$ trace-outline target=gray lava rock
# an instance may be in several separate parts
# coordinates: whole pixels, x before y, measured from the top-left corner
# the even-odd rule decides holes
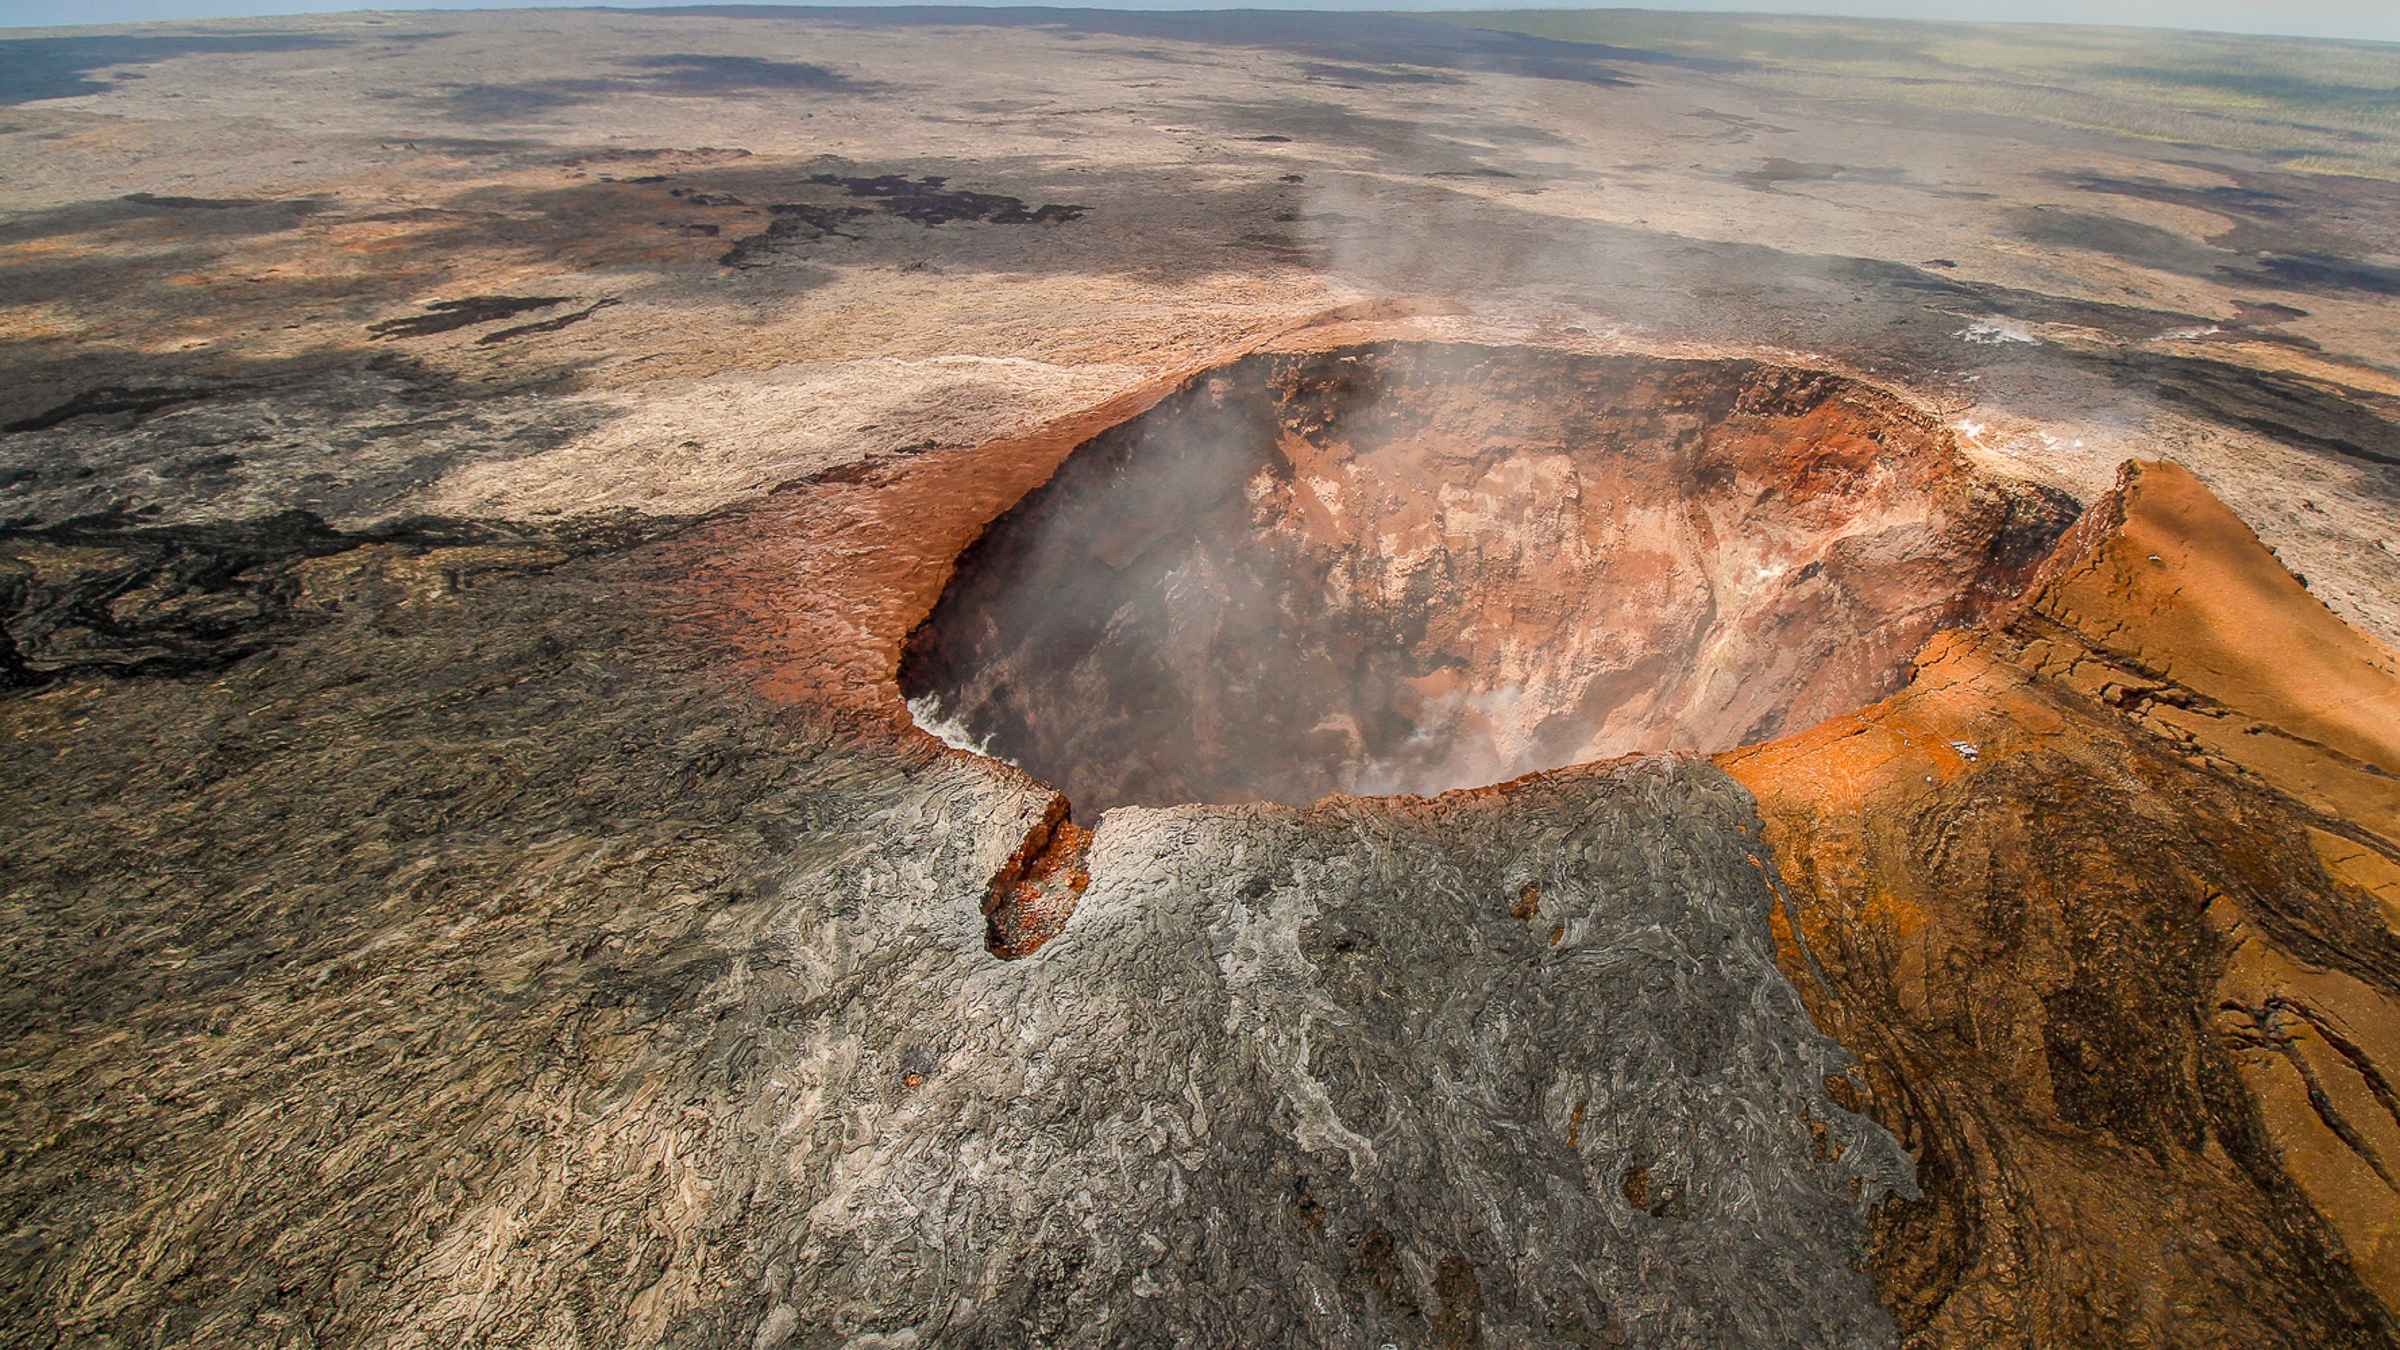
[[[1857,1267],[1866,1205],[1910,1180],[1894,1141],[1825,1097],[1842,1053],[1813,1030],[1772,959],[1752,802],[1712,766],[1672,759],[1627,760],[1427,802],[1340,799],[1317,808],[1205,807],[1110,812],[1088,855],[1094,881],[1064,934],[1019,962],[986,951],[981,899],[1050,798],[990,763],[827,726],[761,701],[625,599],[625,562],[602,558],[426,594],[407,618],[345,608],[272,652],[187,679],[72,676],[11,696],[0,813],[20,826],[0,877],[15,923],[4,992],[0,1316],[10,1342],[680,1344],[1875,1344],[1894,1334]],[[358,565],[423,570],[426,560],[370,549]]]

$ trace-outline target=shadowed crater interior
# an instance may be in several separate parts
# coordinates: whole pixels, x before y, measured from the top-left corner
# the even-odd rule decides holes
[[[1725,749],[1863,705],[1897,688],[1923,640],[2015,594],[2075,512],[2071,498],[1972,470],[1938,422],[1879,390],[1824,372],[1731,361],[1688,361],[1445,344],[1391,344],[1247,358],[1191,380],[1147,412],[1084,443],[960,557],[952,581],[904,650],[900,683],[919,722],[949,739],[1010,760],[1063,790],[1083,816],[1121,804],[1313,800],[1328,793],[1439,792],[1632,751]]]

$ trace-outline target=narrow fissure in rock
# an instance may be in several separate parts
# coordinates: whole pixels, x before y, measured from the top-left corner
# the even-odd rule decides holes
[[[1065,796],[1053,796],[1042,818],[991,882],[983,907],[987,950],[1004,961],[1028,957],[1063,931],[1090,879],[1084,860],[1094,833],[1070,820],[1069,804]]]

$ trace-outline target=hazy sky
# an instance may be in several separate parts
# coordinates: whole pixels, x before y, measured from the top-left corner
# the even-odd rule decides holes
[[[2400,0],[2033,0],[1687,0],[1661,0],[1644,8],[1792,13],[1829,13],[1882,17],[2129,24],[2372,39],[2400,42]],[[355,0],[0,0],[0,26],[108,23],[248,15],[332,12],[378,7]],[[1194,8],[1395,9],[1528,7],[1528,0],[1482,4],[1475,0],[1305,0],[1299,4],[1271,0],[1146,0],[1116,8]],[[380,7],[391,9],[456,9],[590,6],[594,0],[423,0]]]

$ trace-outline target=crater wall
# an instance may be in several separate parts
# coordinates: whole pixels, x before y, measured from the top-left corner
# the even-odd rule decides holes
[[[1385,343],[1247,358],[1197,378],[1145,413],[1092,439],[974,543],[902,659],[901,686],[924,719],[1061,787],[1083,813],[1120,805],[1434,792],[1632,752],[1728,749],[1851,710],[1893,691],[1924,638],[2012,596],[2074,512],[2069,500],[1978,474],[1936,422],[1884,393],[1829,373],[1732,360],[1684,361],[1447,343]]]

